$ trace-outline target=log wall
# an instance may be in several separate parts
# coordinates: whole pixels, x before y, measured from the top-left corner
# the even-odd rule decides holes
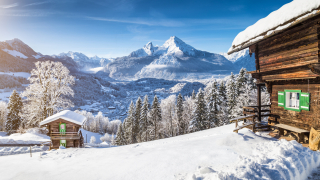
[[[62,123],[66,123],[66,132],[78,132],[81,127],[80,125],[65,120],[60,118],[60,119],[54,121],[50,123],[49,122],[47,126],[50,134],[50,132],[59,132],[59,124]]]
[[[256,57],[258,61],[258,72],[260,73],[272,71],[277,71],[272,75],[264,75],[260,76],[261,81],[265,81],[284,80],[299,79],[314,78],[320,75],[315,74],[309,70],[299,70],[299,67],[315,63],[319,63],[319,55],[320,19],[320,15],[305,22],[291,28],[283,32],[271,37],[266,39],[249,48],[255,49]],[[293,73],[285,73],[281,71],[286,68],[297,68],[297,71]]]
[[[295,83],[291,82],[282,82],[282,84],[272,84],[271,103],[271,113],[280,116],[279,123],[285,124],[300,128],[302,129],[309,130],[313,127],[320,130],[320,82],[318,79],[308,83],[307,81]],[[301,112],[286,110],[282,107],[278,106],[278,91],[282,91],[287,90],[300,90],[303,92],[310,92],[310,111],[301,110]]]

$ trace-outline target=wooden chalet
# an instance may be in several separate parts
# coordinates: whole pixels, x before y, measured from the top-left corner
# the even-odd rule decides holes
[[[254,52],[256,69],[257,70],[249,72],[257,80],[258,94],[258,104],[254,107],[246,107],[255,111],[260,122],[262,116],[268,116],[269,123],[278,127],[281,135],[283,135],[283,131],[297,133],[298,141],[302,142],[306,140],[311,129],[320,130],[320,45],[320,2],[313,0],[308,1],[294,0],[248,28],[239,34],[234,41],[228,53],[228,55],[249,47],[250,56]],[[264,111],[261,102],[261,86],[266,86],[267,90],[270,94],[270,109]]]
[[[63,146],[67,148],[72,147],[83,147],[84,145],[84,139],[83,137],[80,129],[82,125],[86,119],[86,117],[69,110],[65,110],[47,118],[40,123],[41,128],[42,127],[47,127],[48,131],[48,136],[52,137],[51,138],[51,142],[50,149],[56,149],[60,147],[61,146]]]

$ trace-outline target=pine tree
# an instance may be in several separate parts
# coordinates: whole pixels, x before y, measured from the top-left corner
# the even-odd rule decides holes
[[[141,109],[140,124],[139,122],[140,126],[140,132],[142,139],[141,137],[141,141],[146,141],[144,142],[148,141],[148,136],[149,132],[147,131],[148,129],[149,123],[148,118],[149,106],[149,102],[147,94],[144,98],[144,100],[143,105]]]
[[[161,117],[161,111],[160,104],[156,95],[155,94],[154,99],[152,105],[151,114],[151,118],[153,125],[154,129],[153,136],[154,134],[153,139],[154,140],[159,139],[159,129],[160,123],[162,118]]]
[[[128,116],[125,121],[125,135],[127,139],[127,144],[132,144],[137,142],[136,139],[135,133],[134,130],[135,123],[134,114],[135,106],[134,108],[134,104],[131,100],[131,103],[129,109]]]
[[[241,68],[241,69],[238,76],[237,75],[236,81],[236,85],[237,93],[238,97],[242,92],[243,94],[243,89],[248,80],[247,75],[247,70],[245,68]]]
[[[221,82],[220,86],[219,87],[219,95],[220,107],[220,111],[218,116],[219,122],[218,121],[218,126],[223,126],[221,125],[229,124],[229,120],[228,115],[229,117],[227,102],[226,87],[224,83],[225,82]]]
[[[193,100],[197,99],[196,98],[195,90],[193,90],[192,95],[191,99],[192,97],[192,101]]]
[[[208,128],[213,128],[211,127],[218,126],[219,124],[218,119],[218,115],[219,111],[218,108],[220,104],[219,95],[218,86],[216,80],[212,85],[212,87],[207,99],[208,103]]]
[[[227,82],[226,88],[227,92],[227,96],[228,106],[229,119],[231,119],[235,117],[236,115],[234,111],[235,110],[234,108],[236,104],[237,92],[236,84],[235,79],[235,77],[233,73],[231,73],[231,75]]]
[[[140,126],[139,122],[140,122],[141,115],[142,101],[140,97],[139,97],[136,102],[136,105],[134,114],[133,133],[136,138],[137,142],[141,142]]]
[[[183,120],[183,99],[181,94],[180,92],[177,99],[176,112],[178,123],[178,134],[180,135],[185,134],[185,126],[186,126]]]
[[[17,90],[14,90],[9,99],[9,102],[7,108],[8,108],[8,112],[6,124],[6,131],[9,132],[17,130],[21,124],[22,119],[21,118],[19,114],[21,113],[23,104],[22,103],[22,99],[16,91]]]
[[[206,129],[207,125],[207,110],[205,101],[204,96],[204,94],[201,88],[200,88],[197,95],[196,100],[196,106],[194,114],[194,118],[192,124],[194,127],[195,131],[200,131]]]
[[[115,143],[115,144],[119,146],[128,144],[126,143],[126,139],[123,131],[123,124],[121,124],[120,123],[119,128],[117,132]]]

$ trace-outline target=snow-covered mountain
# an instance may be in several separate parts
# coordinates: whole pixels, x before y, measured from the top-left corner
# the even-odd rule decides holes
[[[36,52],[26,44],[20,40],[16,38],[15,39],[9,40],[4,41],[0,42],[0,49],[5,52],[15,57],[26,59],[29,58],[33,58],[38,59],[42,57],[42,54]]]
[[[85,69],[99,67],[107,65],[108,63],[112,61],[112,59],[102,58],[101,58],[97,56],[89,57],[84,54],[79,52],[74,52],[70,51],[66,53],[61,53],[57,55],[52,55],[52,57],[58,58],[62,59],[66,57],[69,57],[77,63],[81,69]]]
[[[245,49],[238,52],[234,53],[230,55],[229,55],[226,53],[221,53],[224,57],[233,63],[236,68],[241,69],[243,67],[250,71],[256,70],[255,63],[255,57],[253,53],[251,57],[250,57],[249,53],[249,49]]]
[[[144,47],[135,51],[124,57],[117,58],[106,66],[105,70],[109,75],[110,77],[118,79],[160,78],[167,79],[198,79],[209,78],[216,74],[228,74],[232,71],[236,70],[232,62],[228,61],[225,57],[221,55],[198,50],[184,42],[176,36],[172,36],[161,46],[154,46],[151,42],[147,43]]]

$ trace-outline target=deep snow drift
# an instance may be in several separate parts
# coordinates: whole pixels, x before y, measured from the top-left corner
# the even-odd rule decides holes
[[[320,164],[320,153],[312,151],[303,147],[295,141],[288,142],[284,140],[280,141],[254,134],[248,129],[240,130],[238,134],[231,132],[234,128],[234,124],[171,138],[119,147],[105,148],[60,149],[43,153],[30,158],[28,154],[1,157],[1,161],[7,163],[0,163],[1,175],[1,179],[56,179],[62,176],[66,179],[110,179],[114,180],[121,179],[162,179],[246,179],[305,179],[309,173]]]

